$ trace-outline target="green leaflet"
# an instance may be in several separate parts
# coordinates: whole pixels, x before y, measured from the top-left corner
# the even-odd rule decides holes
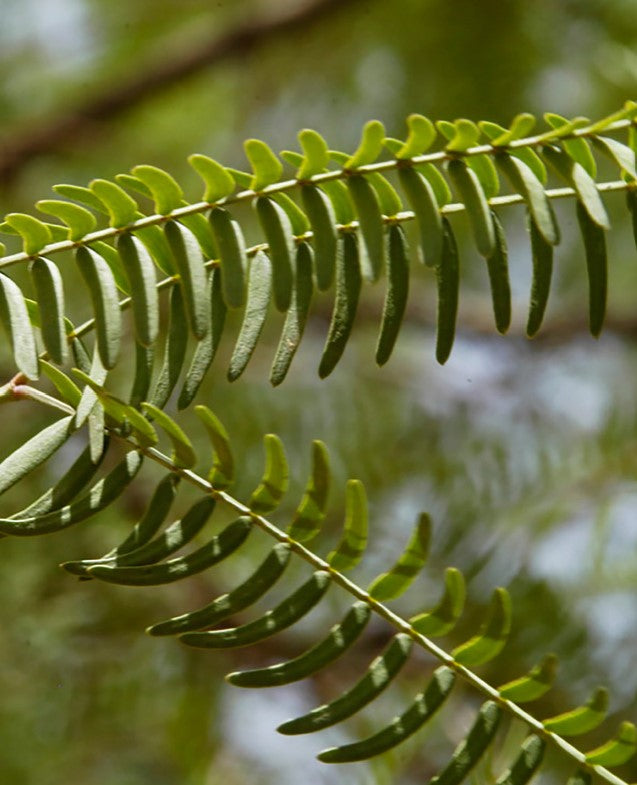
[[[97,344],[103,366],[107,369],[111,369],[116,365],[119,355],[122,330],[122,324],[117,287],[111,270],[107,263],[97,254],[88,247],[78,247],[75,252],[77,264],[89,292],[95,319]]]
[[[378,172],[369,172],[365,176],[372,187],[377,197],[381,214],[390,217],[396,217],[403,209],[403,205],[398,193],[388,179]]]
[[[430,163],[426,162],[425,163],[415,164],[414,169],[422,175],[427,181],[431,187],[439,207],[442,207],[452,201],[452,194],[446,180],[436,166]]]
[[[325,750],[316,757],[324,763],[340,763],[364,760],[384,752],[398,745],[415,732],[431,718],[449,696],[455,683],[455,673],[445,665],[435,671],[426,689],[417,695],[409,708],[401,715],[393,719],[391,723],[380,731],[364,740],[339,747]]]
[[[595,160],[591,152],[590,146],[587,140],[583,138],[574,138],[570,139],[563,139],[561,143],[564,149],[572,159],[581,165],[592,178],[595,178],[597,169]],[[546,113],[544,116],[545,121],[554,128],[562,128],[572,124],[565,118],[553,113]]]
[[[431,518],[425,513],[421,513],[416,526],[406,548],[392,568],[379,576],[371,583],[367,590],[373,598],[382,602],[400,596],[411,584],[426,562],[428,556],[431,533]]]
[[[436,131],[432,122],[427,118],[418,114],[412,114],[407,117],[407,124],[409,131],[407,139],[394,153],[397,158],[401,159],[410,158],[421,155],[428,150],[435,140],[436,136]]]
[[[327,637],[317,644],[293,659],[264,668],[234,672],[227,675],[226,680],[235,686],[260,688],[284,685],[306,678],[337,659],[356,641],[366,626],[371,616],[371,608],[365,602],[356,602],[350,609],[342,621],[332,627]]]
[[[100,387],[104,382],[107,376],[107,372],[102,365],[100,357],[96,346],[88,371],[80,371],[92,381],[87,385],[82,392],[82,396],[77,406],[76,419],[76,428],[80,428],[88,418],[97,401],[97,395],[95,390],[95,386]]]
[[[187,633],[180,636],[180,640],[187,645],[203,648],[231,648],[249,645],[265,639],[290,626],[311,610],[322,598],[331,585],[330,574],[322,570],[314,573],[310,579],[275,607],[256,620],[238,627],[212,631]]]
[[[274,434],[265,434],[264,439],[264,447],[266,455],[265,469],[260,483],[251,495],[248,505],[253,512],[260,514],[269,513],[278,507],[288,488],[289,476],[289,469],[283,445],[279,437]]]
[[[158,438],[153,427],[140,412],[111,394],[89,376],[78,369],[73,369],[74,375],[96,394],[104,411],[120,425],[128,424],[134,431],[140,445],[145,447],[157,444]]]
[[[25,300],[20,289],[14,281],[0,272],[0,320],[10,340],[14,359],[17,366],[29,379],[36,380],[39,375],[39,364],[35,340],[31,325]]]
[[[511,317],[511,294],[508,270],[508,255],[505,234],[501,223],[496,213],[492,211],[491,215],[494,229],[495,243],[493,253],[486,257],[496,328],[500,334],[506,333],[510,325]]]
[[[412,167],[400,167],[398,171],[399,180],[415,216],[419,229],[422,252],[425,263],[431,267],[436,266],[440,261],[442,256],[443,236],[443,223],[434,191],[428,180]]]
[[[589,328],[592,335],[598,337],[602,329],[606,310],[608,271],[606,244],[604,229],[591,219],[590,215],[583,204],[578,200],[576,205],[577,217],[584,244],[586,258],[589,288]]]
[[[155,210],[158,214],[166,215],[182,205],[184,196],[182,189],[170,174],[158,167],[147,165],[133,167],[132,172],[149,190],[155,203]]]
[[[637,190],[631,189],[626,192],[626,202],[628,209],[631,214],[633,233],[636,246],[637,244]]]
[[[325,446],[320,440],[314,440],[312,444],[312,467],[303,496],[297,508],[287,533],[291,539],[300,542],[308,542],[318,534],[326,513],[330,481],[329,456]]]
[[[260,191],[267,186],[272,184],[280,180],[282,175],[283,167],[281,162],[266,143],[257,139],[249,139],[244,142],[244,149],[254,173],[250,186],[253,191]]]
[[[409,287],[409,262],[406,241],[404,231],[401,226],[394,224],[389,228],[389,248],[388,281],[381,322],[381,326],[376,348],[376,362],[380,367],[389,360],[402,323],[407,302]]]
[[[549,200],[540,181],[529,167],[524,162],[517,158],[500,152],[495,158],[496,163],[503,172],[515,190],[524,198],[538,230],[549,245],[556,245],[559,241],[559,229]]]
[[[91,248],[103,258],[110,267],[116,282],[118,289],[127,295],[131,294],[127,275],[123,265],[122,260],[117,250],[113,246],[101,241],[92,241]]]
[[[227,375],[228,381],[234,381],[239,378],[244,371],[253,353],[262,331],[267,315],[272,286],[272,270],[269,257],[262,251],[257,251],[250,264],[248,283],[248,297],[240,329],[230,361]]]
[[[154,346],[145,346],[136,340],[135,343],[135,369],[129,399],[129,404],[134,408],[138,408],[141,401],[147,398],[151,383],[155,357],[155,350]]]
[[[553,168],[575,191],[582,204],[592,221],[602,228],[609,229],[610,223],[594,179],[590,175],[581,164],[571,158],[565,152],[554,146],[547,145],[542,148],[542,155]]]
[[[150,403],[146,402],[142,402],[141,407],[145,412],[151,416],[168,436],[173,446],[173,452],[171,459],[179,468],[193,468],[197,462],[197,456],[191,442],[179,425],[162,410]]]
[[[57,200],[41,200],[36,203],[37,209],[46,214],[52,215],[62,220],[69,228],[68,236],[70,240],[76,241],[81,239],[96,228],[96,220],[93,214],[79,205],[74,204],[70,202]]]
[[[345,168],[350,169],[354,169],[374,162],[381,153],[385,136],[385,130],[383,124],[379,121],[373,120],[366,123],[363,129],[362,134],[361,141],[358,148],[354,154],[345,161]]]
[[[363,484],[357,480],[348,480],[346,487],[345,506],[345,516],[343,536],[336,549],[327,556],[327,561],[334,570],[345,571],[353,567],[361,560],[367,544],[368,524],[367,499]]]
[[[179,410],[188,407],[194,398],[207,372],[215,357],[224,328],[227,309],[223,297],[221,272],[219,268],[214,268],[208,278],[207,296],[210,302],[211,316],[210,327],[204,338],[198,342],[180,392],[177,404]]]
[[[457,316],[459,293],[459,256],[456,242],[451,225],[447,218],[443,217],[442,221],[443,235],[443,242],[440,262],[436,267],[437,295],[436,359],[441,365],[446,362],[451,352],[454,342]]]
[[[533,218],[529,218],[528,222],[531,244],[533,271],[532,285],[526,331],[528,337],[533,337],[538,331],[543,320],[550,290],[553,266],[553,247],[545,239],[537,227]]]
[[[270,373],[270,381],[273,386],[277,386],[284,380],[303,335],[306,324],[313,293],[312,271],[313,263],[313,254],[311,246],[307,242],[302,242],[297,246],[295,279],[290,307],[287,312],[280,339],[272,365]]]
[[[621,170],[634,180],[637,179],[636,162],[636,157],[635,152],[628,146],[621,143],[614,139],[607,137],[594,137],[592,139],[593,145],[611,160],[619,166]]]
[[[103,179],[96,179],[89,183],[89,188],[102,203],[108,212],[110,219],[110,225],[117,228],[125,227],[134,222],[138,216],[138,206],[136,201],[131,197],[117,184]]]
[[[536,123],[536,118],[532,115],[528,113],[521,113],[514,117],[508,129],[502,127],[495,123],[487,121],[482,121],[478,123],[480,128],[490,140],[492,145],[496,147],[504,146],[515,140],[529,135]]]
[[[452,655],[456,661],[466,666],[471,667],[485,663],[492,659],[501,651],[505,644],[511,628],[511,601],[508,592],[503,588],[499,587],[494,590],[487,618],[479,630],[478,634],[452,651]]]
[[[82,452],[55,485],[48,489],[39,497],[26,507],[11,516],[10,519],[21,519],[34,518],[58,509],[70,503],[82,490],[95,474],[101,463],[101,460],[96,463],[92,460],[88,446]]]
[[[106,477],[100,480],[82,497],[59,509],[34,517],[17,519],[0,519],[0,532],[10,535],[21,536],[32,536],[56,532],[82,521],[107,507],[120,495],[136,474],[142,464],[142,456],[133,451],[128,454]]]
[[[283,573],[289,562],[291,552],[289,544],[277,543],[266,558],[253,574],[229,593],[220,596],[202,608],[153,625],[146,629],[148,633],[155,636],[171,635],[213,626],[223,620],[247,608],[259,599],[270,589]]]
[[[546,729],[561,736],[573,736],[583,734],[599,726],[605,717],[608,707],[608,691],[600,686],[592,695],[586,704],[569,711],[544,720],[543,724]]]
[[[5,224],[20,235],[23,241],[23,249],[26,254],[31,255],[37,255],[48,244],[52,242],[52,238],[51,231],[46,224],[34,217],[29,215],[18,213],[10,213],[5,216]]]
[[[375,658],[363,676],[352,688],[330,703],[319,706],[307,714],[284,723],[277,728],[281,734],[294,735],[314,732],[333,725],[351,716],[376,698],[393,680],[407,660],[413,644],[412,639],[407,635],[400,633],[394,636],[381,655]]]
[[[496,781],[496,785],[524,785],[529,781],[540,765],[542,761],[546,744],[539,736],[532,734],[525,739],[522,745],[520,753],[515,759],[510,768],[501,775]]]
[[[198,241],[192,232],[187,228],[174,221],[169,221],[164,228],[165,234],[172,252],[180,278],[180,286],[182,290],[186,313],[191,332],[199,340],[204,337],[208,329],[210,320],[210,304],[207,295],[207,277],[202,253]]]
[[[346,225],[350,224],[355,218],[354,210],[350,194],[345,184],[337,180],[321,182],[321,188],[327,195],[333,208],[336,220],[339,224]]]
[[[62,446],[70,437],[74,431],[73,423],[74,414],[58,420],[37,433],[12,453],[0,463],[0,494],[2,494],[46,460]]]
[[[319,133],[311,129],[304,129],[298,133],[298,139],[304,154],[296,174],[297,180],[305,180],[321,172],[326,169],[329,163],[329,153],[327,143]]]
[[[465,205],[478,251],[483,257],[489,257],[494,253],[496,246],[496,238],[490,210],[485,194],[475,173],[461,159],[453,159],[448,162],[448,172],[459,195],[461,200]]]
[[[591,764],[605,766],[605,767],[622,765],[633,757],[637,749],[637,728],[630,722],[622,722],[618,731],[615,737],[604,744],[587,753],[586,754],[586,761]]]
[[[327,338],[319,366],[319,378],[325,378],[330,374],[341,357],[350,335],[358,304],[362,282],[356,236],[346,233],[342,238],[342,253],[337,256],[335,300]]]
[[[285,193],[275,193],[272,197],[275,202],[281,207],[289,219],[292,231],[292,234],[299,237],[306,234],[310,229],[310,225],[307,217],[301,208]]]
[[[188,327],[182,292],[179,287],[173,287],[170,292],[169,309],[169,321],[162,365],[150,397],[150,403],[161,409],[166,405],[178,381],[185,359],[188,341]]]
[[[159,326],[159,304],[156,283],[155,267],[151,258],[144,246],[136,237],[128,233],[123,233],[117,239],[117,248],[127,275],[132,298],[132,307],[137,339],[142,345],[149,346],[153,344],[157,337]]]
[[[230,308],[241,307],[245,301],[247,259],[243,235],[239,224],[231,219],[230,213],[222,208],[214,208],[211,212],[209,218],[211,226],[220,255],[223,291],[225,303]]]
[[[44,345],[51,359],[58,364],[64,364],[68,356],[68,347],[64,322],[65,305],[62,278],[57,266],[43,257],[39,257],[30,263],[29,270],[35,289],[40,315],[40,327]]]
[[[367,253],[363,273],[365,278],[372,282],[378,280],[384,269],[386,252],[383,220],[377,195],[370,183],[364,176],[358,175],[348,177],[347,184],[358,217],[360,230]]]
[[[234,482],[234,460],[232,454],[228,435],[224,426],[210,409],[202,405],[195,407],[194,411],[202,422],[213,447],[214,455],[214,460],[212,468],[208,476],[208,480],[216,489],[224,489]]]
[[[499,694],[504,698],[518,704],[535,700],[545,694],[551,687],[555,678],[558,660],[554,654],[549,654],[526,675],[498,687]]]
[[[85,574],[88,568],[97,564],[116,567],[141,566],[151,564],[156,564],[179,550],[193,540],[204,526],[215,509],[216,503],[213,497],[207,496],[191,506],[181,519],[175,521],[158,537],[146,543],[135,549],[122,554],[116,552],[109,554],[101,559],[92,559],[66,563],[61,566],[75,574]]]
[[[497,170],[490,156],[484,155],[475,155],[467,158],[467,164],[476,174],[487,199],[497,196],[500,190],[500,185]]]
[[[230,172],[220,164],[207,156],[199,154],[193,154],[187,160],[204,181],[205,185],[205,191],[202,199],[207,202],[212,203],[232,193],[235,187],[235,182]]]
[[[454,568],[447,568],[445,572],[445,588],[440,601],[431,611],[419,614],[409,619],[410,624],[418,633],[430,637],[437,637],[445,635],[453,629],[461,615],[464,607],[466,593],[464,577],[460,571]]]
[[[80,390],[67,375],[46,361],[41,360],[40,365],[42,373],[51,381],[62,399],[75,409],[78,407],[82,394]]]
[[[430,781],[430,785],[459,785],[475,765],[494,738],[502,715],[502,709],[492,701],[487,701],[481,707],[475,722],[465,739],[456,747],[451,760],[440,773]]]
[[[301,187],[301,196],[312,230],[317,288],[321,291],[329,289],[333,280],[336,261],[337,243],[336,217],[331,202],[325,194],[315,186],[307,184]],[[297,267],[298,265],[298,251],[297,253]]]
[[[278,204],[268,197],[262,196],[256,199],[255,206],[258,219],[269,246],[270,256],[272,267],[272,281],[275,307],[280,311],[286,311],[290,306],[293,282],[293,266],[294,244],[291,224],[285,212]]]
[[[221,533],[215,536],[205,545],[186,556],[170,560],[162,564],[155,564],[136,566],[112,566],[104,564],[96,564],[88,568],[88,575],[110,583],[139,586],[157,585],[171,583],[198,573],[228,557],[244,542],[251,530],[251,522],[249,518],[241,517],[223,529]]]
[[[108,214],[103,202],[97,197],[93,191],[86,187],[68,184],[57,184],[52,187],[53,191],[69,199],[71,199],[89,207],[98,212],[104,214]]]

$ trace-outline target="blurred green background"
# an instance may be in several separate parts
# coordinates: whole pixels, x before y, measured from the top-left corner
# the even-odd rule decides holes
[[[370,554],[354,576],[365,584],[399,553],[421,508],[430,511],[436,527],[430,567],[397,608],[413,614],[437,598],[445,566],[456,565],[470,578],[470,603],[451,645],[475,631],[493,585],[506,585],[513,594],[515,618],[509,653],[480,671],[495,684],[515,677],[550,650],[561,656],[558,686],[537,710],[540,716],[567,709],[601,682],[611,687],[613,719],[637,717],[636,645],[637,641],[637,410],[635,406],[637,258],[622,197],[609,195],[611,272],[608,327],[598,342],[587,336],[585,267],[571,203],[557,207],[563,234],[545,327],[532,343],[523,337],[530,280],[530,256],[519,206],[501,211],[510,246],[515,323],[505,339],[492,327],[486,270],[466,239],[463,218],[454,219],[463,248],[460,330],[450,361],[442,368],[434,360],[432,279],[423,272],[412,292],[409,316],[390,364],[378,371],[372,361],[383,292],[373,290],[363,302],[346,356],[329,379],[319,383],[316,370],[329,319],[329,296],[319,301],[287,381],[274,391],[266,380],[281,324],[274,316],[244,378],[231,385],[224,379],[234,331],[228,330],[214,372],[199,396],[224,419],[244,470],[238,492],[249,492],[261,474],[263,433],[275,430],[287,445],[293,474],[289,505],[276,516],[283,524],[298,499],[308,470],[310,439],[321,438],[329,447],[336,476],[327,539],[339,530],[345,479],[358,476],[368,487],[373,535]],[[107,94],[120,95],[240,29],[302,10],[301,1],[130,0],[124,4],[96,0],[0,0],[0,208],[27,212],[59,182],[82,184],[147,163],[167,168],[197,200],[200,186],[185,157],[196,151],[243,169],[243,139],[261,137],[276,150],[295,149],[298,129],[315,127],[335,149],[354,150],[364,121],[378,117],[392,136],[403,136],[405,115],[418,111],[435,120],[463,117],[507,123],[518,111],[604,117],[633,97],[637,74],[637,14],[633,0],[481,0],[343,0],[281,34],[257,33],[251,44],[110,110],[64,130],[63,119]],[[407,702],[433,665],[417,656],[404,679],[364,718],[316,737],[283,738],[273,730],[280,722],[332,697],[355,678],[388,637],[380,623],[337,667],[305,684],[265,693],[242,692],[223,683],[222,675],[240,664],[272,662],[299,652],[338,617],[347,600],[337,593],[306,623],[251,651],[229,655],[187,650],[172,640],[155,640],[141,634],[146,625],[202,605],[249,571],[267,544],[259,538],[236,563],[168,589],[142,591],[76,582],[56,565],[67,559],[97,556],[119,541],[144,504],[153,474],[116,510],[65,534],[34,541],[1,541],[5,567],[0,572],[0,782],[15,785],[182,785],[423,783],[469,726],[476,696],[463,692],[435,727],[379,761],[336,769],[314,762],[313,754],[325,746],[370,732]],[[44,423],[42,411],[20,403],[22,417],[3,417],[2,456]],[[56,473],[52,466],[34,483],[9,494],[2,515],[28,502]],[[548,782],[565,776],[557,760],[543,775]],[[499,762],[488,761],[477,776],[487,782]],[[629,782],[637,779],[635,763],[621,771]],[[1,368],[3,381],[14,373],[5,356]],[[586,748],[600,738],[593,733],[581,741]]]

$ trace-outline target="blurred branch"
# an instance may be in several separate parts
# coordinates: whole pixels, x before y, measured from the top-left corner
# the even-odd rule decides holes
[[[90,131],[94,122],[108,121],[157,93],[219,62],[241,56],[279,36],[284,36],[299,30],[304,30],[324,17],[350,4],[355,0],[315,0],[298,6],[291,11],[272,18],[258,19],[239,26],[212,40],[167,61],[165,56],[128,82],[122,83],[79,106],[46,120],[16,131],[0,142],[0,182],[6,185],[16,177],[22,167],[30,160],[64,145]]]

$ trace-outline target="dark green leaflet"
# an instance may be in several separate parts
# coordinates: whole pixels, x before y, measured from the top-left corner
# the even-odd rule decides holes
[[[234,552],[246,539],[252,528],[252,520],[248,517],[241,517],[223,529],[219,535],[215,535],[208,543],[186,556],[170,560],[164,563],[138,566],[114,566],[99,564],[89,567],[88,572],[90,576],[110,583],[139,586],[156,585],[171,583],[198,573],[220,562]]]
[[[287,311],[290,305],[293,282],[293,266],[294,244],[291,224],[286,214],[278,204],[268,197],[262,196],[257,198],[255,205],[259,221],[269,246],[272,274],[273,297],[276,308],[280,311]]]
[[[371,613],[371,607],[363,602],[356,602],[341,622],[333,626],[326,638],[302,654],[291,660],[264,668],[229,673],[225,679],[235,686],[248,687],[270,687],[291,683],[305,678],[338,658],[355,642],[369,621]]]
[[[224,648],[246,646],[264,639],[288,627],[306,614],[319,602],[331,585],[330,575],[325,571],[318,571],[305,583],[273,609],[267,612],[260,618],[239,627],[212,631],[187,633],[180,636],[180,640],[188,645],[204,648]]]
[[[476,720],[465,739],[456,747],[451,760],[443,770],[430,781],[430,785],[459,785],[478,761],[495,736],[502,714],[502,709],[492,701],[487,701],[481,707]]]
[[[493,222],[487,200],[476,174],[462,161],[458,159],[448,161],[448,172],[466,208],[478,251],[483,257],[490,257],[495,252],[496,240]]]
[[[486,258],[489,276],[496,327],[501,334],[505,334],[510,325],[511,317],[511,295],[508,270],[508,257],[505,234],[501,223],[495,213],[491,211],[495,240],[493,253]]]
[[[318,533],[326,512],[330,481],[329,457],[325,446],[319,439],[312,442],[312,469],[304,493],[288,530],[288,535],[298,542],[307,542],[314,538]]]
[[[524,785],[529,781],[540,765],[542,761],[546,744],[541,738],[534,734],[530,734],[524,741],[520,752],[509,769],[502,774],[496,782],[496,785]]]
[[[263,328],[267,314],[272,285],[272,271],[270,261],[264,252],[258,251],[251,261],[248,282],[248,297],[239,334],[230,361],[227,375],[228,381],[234,381],[242,375],[252,355]]]
[[[423,258],[427,266],[437,266],[440,262],[443,249],[443,225],[441,216],[434,192],[428,180],[411,167],[400,167],[398,173],[400,182],[415,216],[419,228]]]
[[[365,268],[364,273],[366,279],[376,282],[382,273],[385,265],[385,241],[383,220],[377,195],[372,186],[364,176],[354,175],[347,178],[347,185],[355,207],[364,244],[367,252]]]
[[[399,225],[393,224],[389,230],[389,250],[388,283],[384,304],[380,331],[376,349],[376,361],[379,366],[384,365],[388,360],[393,350],[403,319],[409,291],[409,262],[404,231]]]
[[[151,394],[150,403],[161,409],[165,406],[178,380],[184,363],[188,340],[188,331],[182,293],[180,287],[172,287],[170,295],[170,311],[169,322],[162,366]]]
[[[576,211],[585,249],[589,286],[589,326],[591,334],[596,338],[600,335],[603,325],[606,309],[608,269],[606,243],[604,229],[591,219],[588,211],[581,202],[577,200]]]
[[[76,574],[84,574],[87,567],[100,563],[104,565],[122,567],[155,564],[173,554],[191,541],[202,529],[215,509],[215,500],[210,497],[205,497],[191,507],[182,518],[174,522],[158,537],[145,543],[138,548],[114,555],[110,555],[98,560],[86,560],[74,562],[68,562],[62,565],[65,569]],[[161,516],[161,509],[156,509],[157,516]],[[164,515],[158,524],[163,523]]]
[[[422,513],[419,518],[411,537],[404,551],[390,570],[378,576],[367,589],[368,593],[375,599],[383,602],[401,595],[411,584],[423,567],[427,560],[431,535],[431,519],[426,513]]]
[[[74,337],[71,341],[71,349],[73,360],[73,364],[78,368],[87,374],[90,373],[91,367],[91,361],[88,353],[81,339]]]
[[[107,369],[113,368],[118,360],[122,330],[122,323],[117,286],[109,266],[101,257],[89,248],[80,246],[76,251],[76,259],[79,269],[88,289],[93,308],[95,320],[97,344],[103,366]]]
[[[96,483],[84,496],[59,509],[34,517],[14,520],[10,519],[0,519],[0,532],[11,535],[28,536],[44,534],[58,531],[85,520],[106,507],[120,495],[136,474],[142,464],[142,456],[135,452],[130,452],[106,477]]]
[[[182,291],[187,319],[192,333],[198,339],[203,338],[208,330],[210,318],[210,306],[206,291],[207,276],[202,252],[198,241],[194,234],[186,227],[174,221],[169,221],[164,228],[165,234],[172,252],[180,278],[180,286]]]
[[[455,673],[444,665],[435,671],[426,689],[417,695],[408,709],[379,732],[362,741],[323,751],[316,757],[324,763],[340,763],[364,760],[384,752],[396,746],[414,733],[434,715],[450,694],[455,683]]]
[[[137,409],[142,400],[146,400],[152,379],[152,372],[154,367],[155,351],[154,346],[146,346],[135,340],[135,369],[131,391],[129,398],[129,404]]]
[[[209,219],[220,254],[224,301],[229,308],[241,307],[245,301],[245,277],[247,262],[244,239],[239,224],[231,219],[230,215],[224,208],[215,208],[211,211]]]
[[[633,189],[627,190],[626,199],[627,206],[631,214],[633,235],[636,246],[637,244],[637,190]]]
[[[289,562],[291,552],[289,545],[280,542],[271,551],[266,558],[253,574],[229,593],[221,595],[203,608],[173,618],[149,627],[146,632],[156,636],[171,635],[200,629],[214,625],[251,605],[263,596],[274,584],[283,573]]]
[[[356,236],[347,232],[342,239],[342,253],[337,256],[335,300],[329,330],[318,371],[320,378],[325,378],[331,373],[342,355],[349,338],[358,305],[362,281]]]
[[[451,225],[447,218],[442,217],[443,243],[440,263],[436,267],[436,275],[438,296],[437,315],[436,350],[436,359],[441,365],[446,362],[451,352],[455,337],[459,292],[459,256],[456,242]]]
[[[196,394],[216,354],[223,331],[227,309],[222,292],[221,270],[216,268],[211,271],[208,280],[208,289],[207,296],[210,301],[211,313],[211,320],[210,327],[204,338],[198,342],[183,384],[177,403],[178,409],[183,409],[190,405]]]
[[[117,248],[127,275],[132,298],[132,308],[137,338],[142,345],[149,346],[154,343],[157,337],[159,326],[159,307],[155,269],[152,259],[144,246],[136,237],[128,233],[124,233],[118,237]]]
[[[313,293],[312,271],[313,263],[313,255],[311,246],[307,242],[302,242],[297,246],[296,257],[296,271],[290,307],[287,312],[280,339],[270,372],[270,381],[273,386],[277,386],[284,380],[302,337],[306,324]]]
[[[15,484],[49,458],[68,440],[74,431],[74,415],[70,415],[54,422],[37,433],[23,444],[0,463],[0,495],[4,493]]]
[[[64,322],[64,316],[65,310],[62,277],[56,265],[46,259],[40,257],[31,262],[29,269],[36,292],[37,300],[39,305],[41,333],[44,345],[51,359],[56,363],[61,365],[65,363],[68,355],[68,347]]]
[[[409,636],[401,633],[395,635],[382,654],[374,659],[364,675],[352,688],[330,703],[318,707],[307,714],[284,723],[277,728],[279,732],[288,735],[310,733],[333,725],[351,716],[370,702],[386,688],[407,661],[413,642]]]
[[[550,290],[553,266],[553,246],[548,243],[538,229],[533,218],[529,217],[528,224],[531,241],[533,272],[532,284],[526,332],[528,337],[533,337],[539,330],[543,320]]]
[[[101,459],[96,464],[91,458],[89,449],[87,446],[56,484],[45,492],[37,499],[25,508],[11,516],[11,520],[16,519],[34,518],[58,509],[70,503],[81,491],[92,478],[101,464]],[[101,456],[106,453],[106,446]]]
[[[527,674],[515,680],[502,685],[498,689],[501,696],[516,703],[521,703],[536,700],[550,689],[555,679],[558,661],[554,654],[549,654]]]
[[[304,184],[301,188],[301,196],[313,233],[314,258],[317,288],[321,291],[328,290],[333,281],[336,261],[337,245],[336,219],[332,205],[328,197],[319,189],[315,186]],[[297,254],[297,267],[298,265],[298,252]]]
[[[7,276],[0,273],[0,319],[11,342],[13,357],[18,368],[30,379],[37,380],[39,373],[38,355],[34,336],[31,326],[25,301],[21,291],[14,281]]]

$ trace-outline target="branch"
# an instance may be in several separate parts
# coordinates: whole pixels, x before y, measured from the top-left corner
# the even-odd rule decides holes
[[[7,184],[16,177],[22,167],[30,160],[64,145],[90,131],[94,122],[109,121],[141,102],[208,67],[225,60],[242,56],[273,39],[307,27],[333,12],[345,6],[354,0],[317,0],[299,5],[292,11],[273,18],[260,19],[241,25],[219,37],[167,61],[163,58],[128,83],[121,84],[78,107],[36,125],[31,123],[0,142],[0,182]]]

